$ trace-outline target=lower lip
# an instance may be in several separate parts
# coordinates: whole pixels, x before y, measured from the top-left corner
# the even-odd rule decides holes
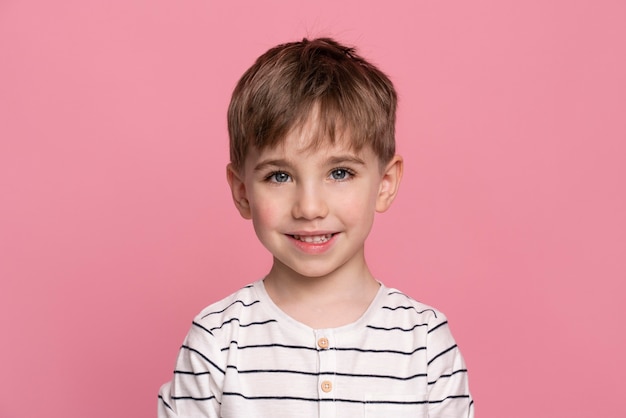
[[[337,234],[333,234],[330,239],[324,242],[312,242],[310,243],[299,240],[291,236],[289,236],[295,247],[301,251],[308,254],[320,254],[326,252],[334,243]]]

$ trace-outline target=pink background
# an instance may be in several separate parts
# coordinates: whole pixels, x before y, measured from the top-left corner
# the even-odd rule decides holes
[[[236,80],[258,55],[277,43],[318,35],[331,35],[353,45],[385,70],[396,83],[401,98],[397,136],[407,169],[400,196],[389,213],[378,217],[368,248],[372,269],[381,280],[447,312],[468,364],[479,417],[624,417],[626,271],[626,4],[622,1],[317,1],[244,1],[86,0],[36,1],[1,0],[0,11],[0,417],[155,417],[157,389],[171,377],[175,356],[195,312],[262,275],[270,263],[247,222],[239,218],[229,199],[224,167],[227,162],[226,106]]]

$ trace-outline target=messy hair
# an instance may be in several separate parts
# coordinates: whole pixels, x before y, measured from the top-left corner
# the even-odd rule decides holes
[[[397,103],[397,95],[391,81],[383,72],[357,54],[354,48],[344,46],[329,37],[310,40],[305,38],[301,41],[278,45],[265,53],[246,71],[235,87],[228,111],[228,125],[230,140],[230,160],[236,169],[242,169],[249,148],[254,147],[259,150],[280,145],[289,133],[304,126],[315,112],[315,130],[311,146],[316,147],[324,141],[333,141],[345,134],[354,149],[359,150],[368,145],[385,165],[395,155],[395,118]]]

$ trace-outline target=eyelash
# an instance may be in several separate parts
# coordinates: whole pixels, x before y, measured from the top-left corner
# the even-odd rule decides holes
[[[352,170],[348,168],[343,167],[339,167],[332,170],[331,171],[329,175],[333,180],[338,181],[347,181],[354,177],[356,173]],[[336,179],[332,178],[333,173],[337,173],[338,172],[344,172],[347,176],[347,178]]]
[[[288,181],[276,181],[276,176],[279,175],[285,175],[289,177],[290,178],[291,176],[287,173],[283,171],[273,171],[268,174],[265,178],[264,180],[267,182],[274,183],[284,183]]]
[[[337,167],[330,171],[329,178],[335,181],[341,182],[350,180],[356,173],[352,170],[348,168],[344,167]],[[288,182],[292,177],[284,171],[278,170],[269,173],[264,179],[264,181],[277,184],[284,183]],[[332,175],[341,172],[345,173],[344,178],[337,179],[332,177]],[[285,181],[278,181],[276,180],[279,175],[287,176],[287,180],[286,178]]]

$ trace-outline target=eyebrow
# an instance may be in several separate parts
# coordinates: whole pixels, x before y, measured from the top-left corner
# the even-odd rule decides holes
[[[365,165],[365,161],[358,157],[354,155],[338,155],[340,156],[335,156],[331,157],[327,160],[327,164],[330,165],[335,165],[339,164],[350,163],[360,165]]]
[[[361,165],[365,165],[364,161],[356,156],[352,155],[340,155],[338,156],[333,156],[329,158],[325,161],[325,165],[337,165],[349,163],[354,164]],[[266,159],[268,160],[263,160],[256,165],[253,170],[256,172],[265,170],[268,167],[290,167],[295,164],[286,159]]]
[[[254,171],[256,172],[265,170],[267,167],[276,166],[281,167],[285,166],[289,166],[289,162],[287,160],[283,159],[267,159],[269,160],[264,160],[260,162],[254,167]]]

